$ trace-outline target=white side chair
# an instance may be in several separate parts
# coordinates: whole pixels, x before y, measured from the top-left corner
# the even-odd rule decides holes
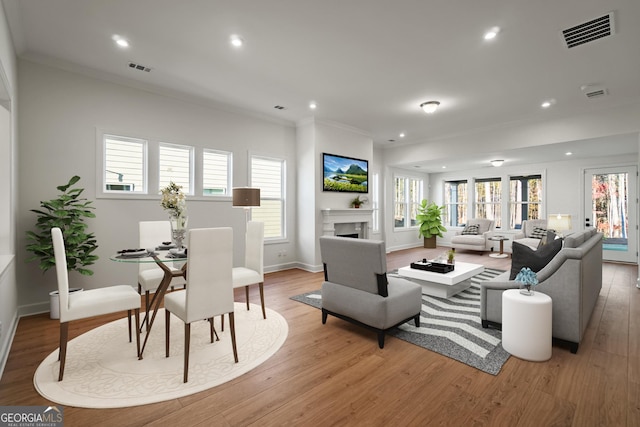
[[[153,249],[164,241],[171,241],[171,226],[169,221],[139,221],[139,247],[146,249]],[[148,263],[139,263],[138,282],[138,291],[141,295],[143,291],[145,295],[145,309],[148,314],[150,307],[150,292],[157,289],[164,276],[163,270],[153,261]],[[181,276],[177,277],[173,277],[171,283],[172,288],[176,286],[184,286],[186,282],[184,277]],[[167,265],[170,269],[178,271],[173,266]]]
[[[192,322],[208,319],[210,323],[212,344],[214,340],[214,334],[213,317],[219,315],[229,314],[231,338],[235,363],[238,362],[235,331],[233,289],[232,284],[233,247],[233,232],[230,227],[218,228],[196,229],[189,230],[189,243],[187,263],[187,271],[188,285],[186,290],[181,290],[165,295],[166,357],[169,357],[170,333],[170,322],[171,314],[175,315],[185,323],[184,364],[184,382],[188,382],[188,373],[190,338],[190,326]]]
[[[68,336],[68,326],[70,321],[123,311],[127,310],[129,325],[129,343],[132,339],[131,332],[131,311],[135,310],[137,356],[140,356],[140,330],[139,326],[140,302],[140,295],[131,287],[127,285],[121,285],[88,290],[70,294],[66,255],[63,236],[61,229],[56,227],[51,229],[56,268],[59,295],[60,313],[60,344],[59,355],[60,365],[58,381],[62,381],[65,367]]]
[[[247,310],[249,310],[249,285],[258,284],[259,288],[263,318],[266,319],[266,313],[264,299],[264,255],[264,222],[250,221],[247,223],[245,252],[245,262],[243,267],[234,267],[232,271],[234,289],[244,287],[245,289]]]

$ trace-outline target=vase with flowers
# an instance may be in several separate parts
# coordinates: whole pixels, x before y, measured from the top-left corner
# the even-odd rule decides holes
[[[162,196],[161,205],[169,214],[172,233],[172,239],[178,250],[182,249],[184,239],[186,234],[188,219],[186,205],[186,199],[185,195],[182,191],[182,186],[175,184],[172,180],[168,185],[160,190]]]
[[[534,294],[533,288],[538,284],[537,274],[528,267],[523,267],[520,271],[515,278],[516,282],[520,283],[520,293],[524,295],[530,296]]]

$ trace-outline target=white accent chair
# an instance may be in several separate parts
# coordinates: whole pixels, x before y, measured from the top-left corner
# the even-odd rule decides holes
[[[129,326],[129,342],[132,342],[131,329],[131,311],[134,310],[136,321],[136,336],[137,356],[140,356],[140,330],[139,326],[140,302],[140,296],[131,286],[122,285],[86,290],[69,294],[69,285],[66,254],[63,235],[60,228],[55,227],[51,229],[58,285],[60,310],[60,340],[59,355],[60,365],[58,381],[62,381],[64,375],[68,337],[68,326],[70,321],[83,319],[127,310]]]
[[[171,226],[169,221],[139,221],[139,247],[145,249],[153,249],[159,245],[164,241],[171,241]],[[155,291],[158,287],[164,276],[163,270],[154,262],[143,263],[139,263],[138,282],[138,293],[141,294],[144,290],[145,298],[145,310],[149,314],[150,306],[150,291]],[[171,286],[182,286],[186,285],[186,281],[184,277],[180,276],[172,277]],[[178,269],[170,265],[166,265],[173,271],[177,271]],[[150,324],[147,321],[147,331]]]
[[[462,234],[462,231],[458,231],[456,235],[451,238],[451,247],[457,250],[460,249],[482,251],[482,252],[491,250],[492,242],[487,240],[490,236],[494,229],[495,222],[489,219],[475,218],[467,221],[467,226],[472,225],[478,225],[478,235],[468,235]]]
[[[213,322],[213,316],[229,314],[232,345],[235,363],[238,362],[235,331],[233,289],[232,282],[233,248],[233,232],[231,228],[219,228],[195,229],[188,230],[189,242],[187,269],[188,286],[185,290],[181,290],[167,294],[164,299],[165,308],[166,346],[166,357],[169,357],[170,333],[170,319],[172,313],[185,323],[184,364],[184,382],[188,382],[189,349],[190,345],[190,326],[192,322],[208,319],[210,323],[211,340],[213,344],[215,332]]]
[[[540,228],[547,229],[547,219],[537,219],[535,220],[523,220],[521,227],[521,233],[516,234],[514,237],[514,241],[525,245],[533,249],[537,249],[540,244],[541,239],[532,237],[532,233],[536,227]]]
[[[233,288],[245,287],[246,303],[247,310],[249,310],[249,285],[258,284],[259,288],[263,318],[266,319],[266,314],[264,298],[264,263],[263,259],[264,247],[264,222],[250,221],[247,223],[245,252],[245,262],[243,267],[234,267],[232,271],[233,284]]]

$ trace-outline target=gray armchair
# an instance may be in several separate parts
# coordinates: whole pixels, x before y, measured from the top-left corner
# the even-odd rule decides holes
[[[326,324],[327,316],[331,315],[377,332],[379,348],[383,348],[385,331],[413,319],[419,328],[422,303],[420,286],[401,278],[387,277],[385,245],[383,241],[323,236],[320,240],[321,255],[324,266],[325,280],[322,286],[322,323]]]
[[[535,219],[533,220],[522,220],[521,233],[514,235],[513,239],[519,243],[523,244],[535,249],[539,246],[541,238],[532,237],[533,232],[536,227],[540,228],[547,229],[547,219]]]

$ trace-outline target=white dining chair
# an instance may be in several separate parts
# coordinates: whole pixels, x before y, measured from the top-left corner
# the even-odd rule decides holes
[[[232,276],[233,252],[233,231],[229,227],[218,228],[194,229],[188,230],[189,244],[187,263],[187,271],[188,285],[185,290],[180,290],[167,294],[164,299],[165,309],[165,323],[166,357],[169,357],[170,337],[170,319],[172,314],[182,320],[185,324],[184,335],[184,382],[188,382],[188,375],[191,322],[209,319],[211,340],[213,344],[215,332],[213,322],[214,316],[228,314],[230,321],[230,329],[234,360],[238,363],[238,357],[236,345]]]
[[[60,315],[60,340],[59,355],[60,365],[58,381],[62,381],[64,375],[68,337],[68,327],[70,321],[88,318],[127,310],[129,327],[129,343],[132,339],[131,330],[131,311],[135,311],[137,357],[140,355],[140,330],[139,326],[140,304],[140,296],[131,286],[125,285],[113,286],[87,290],[80,292],[69,293],[69,283],[66,254],[63,235],[61,229],[56,227],[51,229],[55,260],[59,295]]]
[[[165,221],[139,221],[139,248],[148,249],[154,249],[163,242],[167,242],[171,241],[171,226],[169,220]],[[145,295],[145,309],[148,314],[150,308],[150,291],[156,291],[164,276],[163,270],[154,262],[139,263],[138,282],[138,292]],[[186,280],[183,276],[172,277],[170,287],[180,286],[186,286]],[[170,265],[166,265],[172,270],[178,271],[179,269]]]
[[[263,256],[264,252],[264,223],[256,221],[247,222],[244,266],[232,268],[233,288],[245,287],[246,303],[247,310],[249,310],[249,285],[258,284],[259,288],[263,318],[266,319],[266,314],[264,298],[264,260]]]

